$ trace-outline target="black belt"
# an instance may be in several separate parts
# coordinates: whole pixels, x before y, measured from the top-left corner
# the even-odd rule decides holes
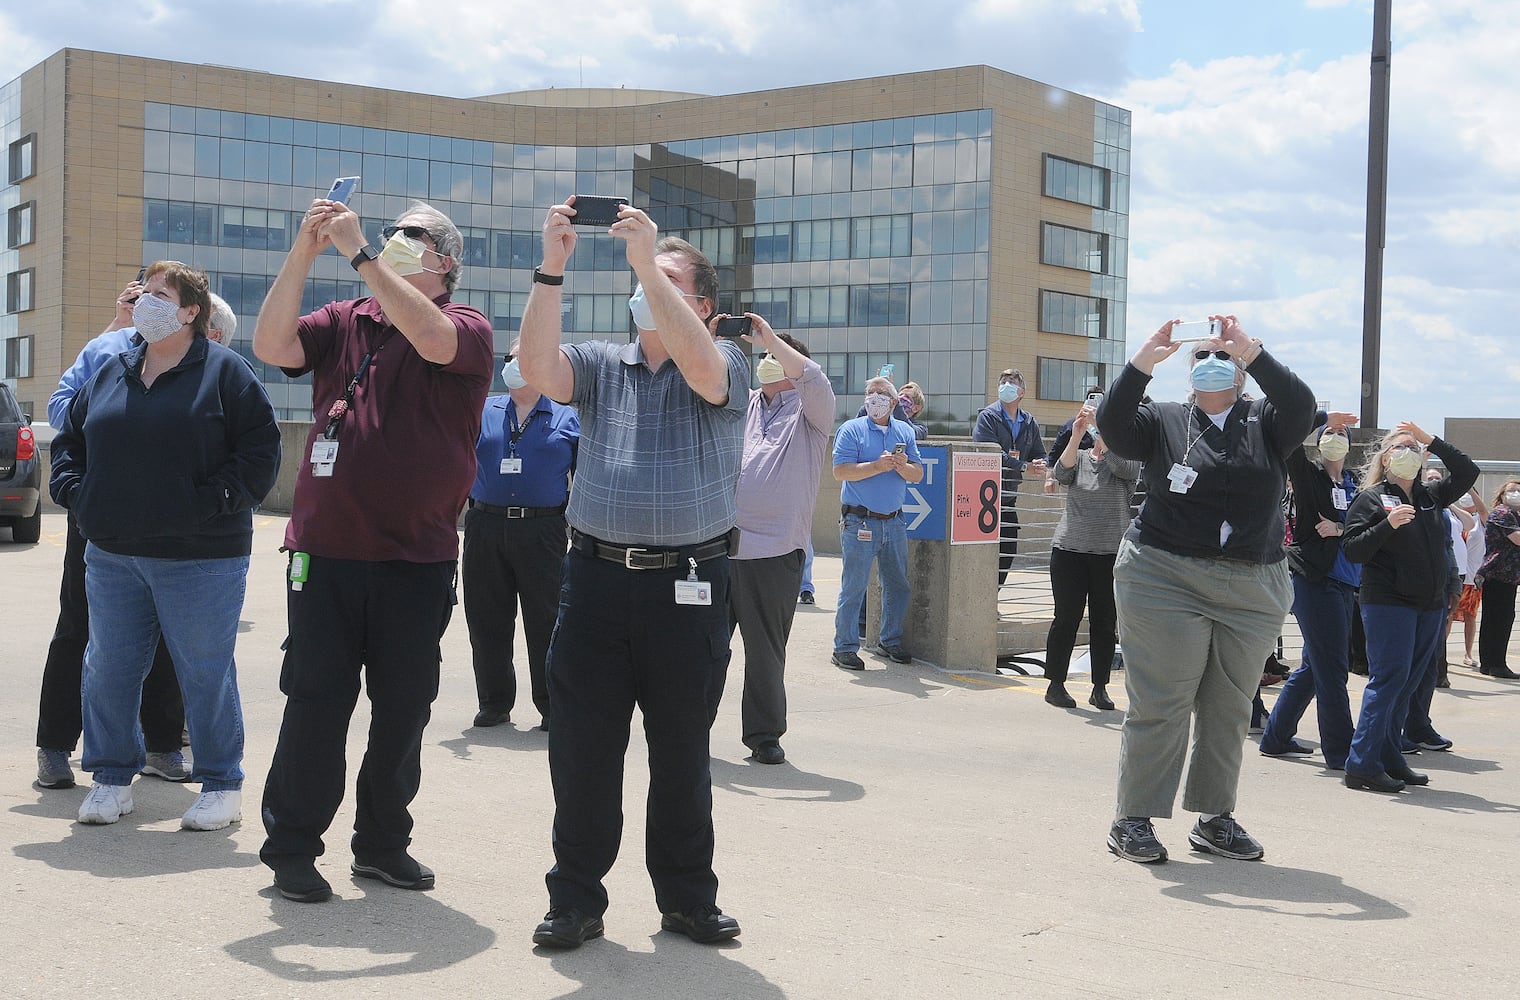
[[[468,501],[470,508],[489,514],[505,517],[509,519],[518,519],[544,517],[562,515],[565,510],[565,505],[550,507],[534,507],[500,506],[477,501],[472,498]]]
[[[853,514],[874,519],[886,520],[896,518],[900,512],[900,509],[887,513],[877,513],[863,506],[853,505],[841,505],[841,515]]]
[[[591,556],[620,565],[631,570],[668,570],[686,565],[689,559],[702,562],[730,553],[730,533],[696,545],[676,548],[615,545],[602,541],[572,528],[570,534],[572,548]]]

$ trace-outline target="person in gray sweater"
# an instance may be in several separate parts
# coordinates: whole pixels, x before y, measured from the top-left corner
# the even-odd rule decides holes
[[[1067,488],[1064,510],[1052,540],[1050,575],[1055,614],[1047,637],[1045,675],[1049,682],[1045,701],[1060,708],[1074,708],[1076,703],[1065,687],[1073,647],[1085,609],[1089,618],[1089,648],[1093,688],[1088,703],[1104,712],[1115,708],[1106,691],[1117,641],[1113,572],[1115,556],[1131,520],[1130,503],[1142,463],[1109,453],[1096,429],[1096,402],[1084,404],[1069,429],[1057,438],[1051,473],[1055,482]]]

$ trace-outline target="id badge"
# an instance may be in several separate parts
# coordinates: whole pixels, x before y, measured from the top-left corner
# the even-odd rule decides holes
[[[1331,498],[1333,506],[1338,510],[1345,510],[1349,507],[1346,492],[1343,487],[1332,487]]]
[[[857,531],[857,540],[863,542],[870,542],[872,539],[872,530],[863,524]]]
[[[1197,471],[1180,463],[1174,463],[1167,477],[1170,483],[1170,492],[1186,494],[1196,480],[1198,475]]]
[[[310,460],[313,465],[331,465],[335,463],[339,448],[339,441],[320,439],[313,443]]]
[[[1397,497],[1386,494],[1382,494],[1380,498],[1383,506],[1384,510],[1390,512],[1396,508],[1401,502]]]
[[[329,462],[327,463],[321,463],[313,464],[313,477],[331,477],[333,474],[334,464]]]
[[[500,468],[500,474],[505,475],[512,475],[521,474],[523,465],[523,460],[519,457],[509,457],[501,459]]]
[[[679,605],[712,606],[712,584],[707,581],[680,580],[675,582],[674,588],[675,602]]]

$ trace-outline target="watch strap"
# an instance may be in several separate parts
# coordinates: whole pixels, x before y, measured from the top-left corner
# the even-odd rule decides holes
[[[564,275],[552,276],[544,273],[535,266],[533,273],[532,280],[536,283],[552,286],[559,286],[564,284]]]
[[[364,262],[378,259],[380,255],[378,251],[371,245],[366,243],[350,260],[351,267],[357,271]]]

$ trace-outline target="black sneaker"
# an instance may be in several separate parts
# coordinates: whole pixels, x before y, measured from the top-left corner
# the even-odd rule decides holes
[[[1313,752],[1310,748],[1306,747],[1295,739],[1290,739],[1284,744],[1270,744],[1264,740],[1260,747],[1260,753],[1265,756],[1272,757],[1304,757],[1311,756]]]
[[[1150,819],[1141,817],[1125,817],[1114,822],[1107,839],[1109,851],[1124,859],[1139,863],[1160,863],[1168,860],[1168,854],[1157,838]]]
[[[378,879],[398,888],[414,890],[426,890],[434,887],[435,877],[432,870],[414,860],[404,849],[368,854],[356,854],[351,867],[351,873],[357,877]]]
[[[900,646],[882,643],[877,646],[877,653],[899,663],[912,663],[913,657],[907,651]]]
[[[806,605],[815,605],[815,600],[814,593],[811,591],[802,591],[799,596],[799,604]]]
[[[601,917],[584,915],[572,907],[554,907],[549,910],[544,919],[536,928],[532,938],[534,944],[552,948],[571,949],[580,947],[585,941],[604,935],[604,924]]]
[[[1194,849],[1237,860],[1261,860],[1265,854],[1262,846],[1241,827],[1229,814],[1222,814],[1206,822],[1200,817],[1188,837],[1190,844]]]
[[[316,869],[314,858],[291,855],[282,857],[274,864],[274,885],[283,898],[302,903],[313,903],[328,900],[332,895],[331,886]]]
[[[1450,751],[1453,745],[1452,741],[1437,734],[1433,737],[1414,741],[1419,749],[1427,751],[1440,752]]]
[[[751,757],[757,762],[762,764],[775,765],[783,763],[786,758],[784,750],[776,739],[762,742],[753,749]]]
[[[707,944],[718,943],[732,939],[740,934],[740,928],[736,919],[726,915],[714,904],[701,904],[686,911],[662,914],[661,929],[683,934],[698,943]]]
[[[864,670],[865,664],[858,654],[852,651],[836,651],[832,654],[831,662],[835,665],[844,669],[858,671]]]

